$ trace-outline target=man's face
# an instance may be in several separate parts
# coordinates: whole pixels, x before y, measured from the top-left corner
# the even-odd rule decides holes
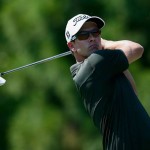
[[[88,57],[90,54],[99,49],[102,49],[101,43],[101,39],[99,34],[99,30],[96,23],[92,22],[86,22],[82,27],[78,33],[77,36],[77,40],[76,38],[74,42],[72,42],[73,46],[74,55],[75,53],[77,58],[78,57],[79,57],[84,59]],[[84,36],[87,32],[91,32],[87,38],[88,39],[84,39],[85,36]]]

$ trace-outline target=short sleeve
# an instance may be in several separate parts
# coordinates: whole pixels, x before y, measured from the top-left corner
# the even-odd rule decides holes
[[[90,65],[91,65],[93,69],[94,68],[95,75],[100,76],[106,76],[111,77],[117,74],[121,73],[126,70],[129,66],[128,60],[127,59],[124,53],[122,52],[124,51],[118,50],[99,50],[95,52],[89,56],[88,61]]]

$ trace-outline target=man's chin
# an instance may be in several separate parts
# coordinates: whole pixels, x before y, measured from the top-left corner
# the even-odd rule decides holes
[[[92,49],[90,52],[91,54],[97,51],[99,49],[95,48],[97,49]]]

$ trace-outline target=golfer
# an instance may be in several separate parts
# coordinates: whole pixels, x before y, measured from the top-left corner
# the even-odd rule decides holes
[[[139,44],[128,40],[112,41],[106,40],[101,37],[101,30],[105,23],[102,19],[96,16],[91,16],[84,14],[80,14],[75,16],[69,20],[66,26],[65,35],[69,49],[71,50],[76,60],[76,64],[75,64],[70,68],[74,82],[83,100],[85,107],[87,111],[90,115],[95,125],[101,132],[103,136],[103,150],[150,150],[150,118],[138,98],[134,81],[132,76],[128,70],[129,65],[140,58],[144,52],[143,47]]]

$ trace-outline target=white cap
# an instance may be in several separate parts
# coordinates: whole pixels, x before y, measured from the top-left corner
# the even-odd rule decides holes
[[[99,17],[95,16],[91,16],[84,14],[79,14],[75,16],[69,20],[66,26],[65,35],[67,43],[75,39],[75,35],[81,28],[86,21],[91,21],[96,23],[99,29],[101,29],[105,24],[105,22]]]

